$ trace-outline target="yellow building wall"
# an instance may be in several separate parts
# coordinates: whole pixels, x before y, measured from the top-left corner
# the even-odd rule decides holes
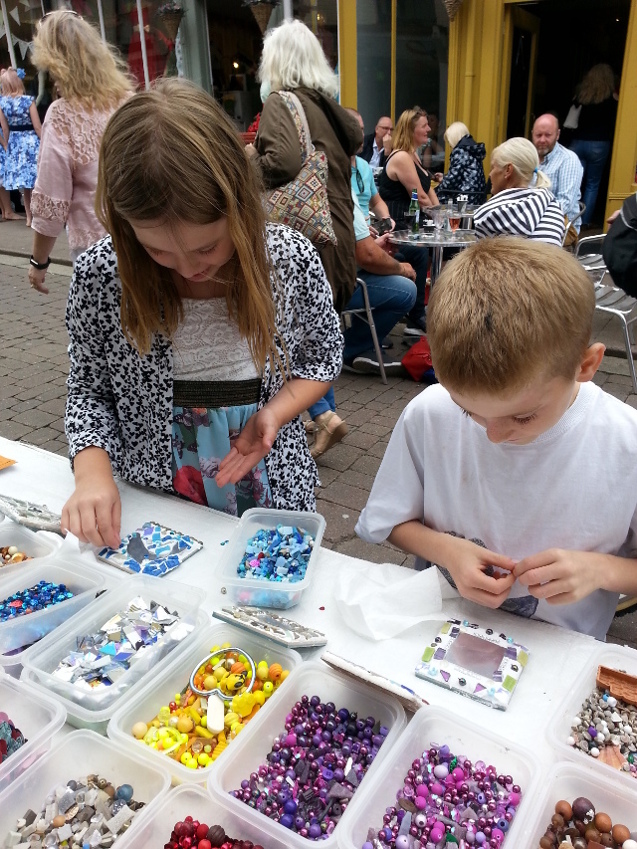
[[[502,116],[506,116],[508,97],[507,55],[510,50],[505,23],[507,12],[521,0],[465,0],[450,26],[447,124],[457,121],[465,122],[474,137],[484,142],[487,149],[487,162],[490,151],[503,140],[505,131]],[[636,172],[637,161],[637,0],[632,0],[627,34],[614,143],[612,153],[609,188],[606,211],[607,215],[621,206],[624,198],[637,190]]]

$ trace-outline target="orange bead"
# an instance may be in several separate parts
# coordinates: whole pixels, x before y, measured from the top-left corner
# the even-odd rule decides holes
[[[276,682],[280,677],[282,673],[282,666],[278,663],[274,663],[269,667],[268,676],[271,681]]]
[[[246,667],[242,662],[238,661],[232,665],[229,673],[234,674],[246,673]]]

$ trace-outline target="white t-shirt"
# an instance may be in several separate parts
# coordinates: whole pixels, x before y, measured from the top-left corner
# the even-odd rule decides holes
[[[431,386],[410,402],[396,425],[367,503],[355,528],[359,536],[370,542],[383,542],[397,524],[416,519],[439,532],[449,532],[485,545],[490,550],[518,560],[549,548],[602,552],[636,558],[637,554],[637,411],[588,382],[581,385],[575,401],[556,425],[528,445],[492,444],[483,428],[464,414],[441,385]],[[528,595],[527,588],[516,582],[502,609],[524,616],[536,618],[604,639],[617,605],[618,594],[600,590],[571,605],[552,605]]]

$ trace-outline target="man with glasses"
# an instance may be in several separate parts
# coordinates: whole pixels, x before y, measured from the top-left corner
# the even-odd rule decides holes
[[[383,116],[378,121],[374,132],[369,134],[364,137],[363,145],[360,156],[368,162],[372,168],[379,167],[383,167],[387,156],[391,153],[392,147],[391,134],[393,131],[393,123],[389,117]]]

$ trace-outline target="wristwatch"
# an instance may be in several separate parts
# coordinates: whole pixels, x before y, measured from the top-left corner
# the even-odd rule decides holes
[[[32,254],[29,261],[32,266],[38,270],[47,270],[49,266],[51,262],[50,256],[44,263],[38,263],[34,258]]]

